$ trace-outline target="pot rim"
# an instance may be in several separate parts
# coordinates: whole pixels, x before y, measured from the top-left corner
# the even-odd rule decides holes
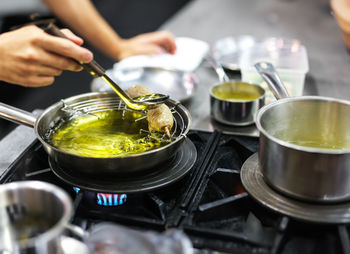
[[[294,101],[309,100],[325,101],[345,104],[350,107],[350,101],[335,98],[320,96],[298,96],[296,97],[290,97],[277,100],[266,105],[259,110],[256,119],[256,125],[260,133],[260,138],[262,134],[274,142],[280,145],[291,149],[308,152],[312,153],[329,154],[338,154],[338,155],[350,153],[350,149],[339,149],[317,148],[309,147],[293,144],[282,140],[277,138],[270,134],[262,127],[261,123],[261,119],[265,113],[272,108],[282,104]]]
[[[57,102],[45,109],[43,113],[36,119],[34,129],[36,136],[41,143],[58,153],[64,154],[69,156],[73,156],[79,158],[85,159],[87,158],[97,160],[114,160],[117,158],[136,158],[142,155],[146,156],[148,154],[152,154],[165,149],[172,146],[176,143],[183,141],[186,137],[186,136],[190,129],[192,123],[192,119],[190,114],[186,108],[182,104],[170,99],[169,101],[173,103],[175,107],[179,107],[183,110],[185,115],[187,116],[188,124],[181,135],[180,135],[174,140],[168,144],[159,148],[144,152],[135,154],[132,154],[120,157],[117,156],[113,157],[91,157],[67,152],[55,147],[48,142],[39,131],[38,126],[40,122],[46,115],[51,113],[58,106],[62,108],[64,107],[64,103],[68,103],[72,101],[90,96],[104,95],[108,96],[109,95],[114,95],[114,92],[92,92],[88,93],[81,94],[64,99]]]
[[[239,80],[230,80],[227,82],[223,82],[215,83],[210,89],[210,96],[217,100],[222,102],[233,103],[244,103],[257,101],[265,97],[266,92],[264,88],[257,84],[245,81]],[[257,86],[260,91],[261,91],[261,95],[258,97],[252,100],[236,100],[238,101],[232,100],[228,100],[222,99],[214,95],[212,91],[213,91],[213,89],[221,85],[227,84],[228,83],[244,83],[248,85]]]
[[[52,193],[63,205],[63,213],[58,221],[51,227],[46,231],[37,236],[29,238],[25,243],[18,242],[19,248],[23,248],[34,247],[38,245],[47,243],[63,233],[73,213],[72,201],[68,194],[62,189],[52,184],[46,182],[35,180],[26,180],[28,181],[13,182],[5,184],[0,187],[0,193],[6,191],[14,191],[18,189],[33,189]]]

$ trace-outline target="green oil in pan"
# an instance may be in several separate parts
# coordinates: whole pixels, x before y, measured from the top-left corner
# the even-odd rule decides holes
[[[162,147],[171,141],[163,139],[161,134],[151,133],[141,130],[148,130],[148,124],[146,119],[136,120],[143,116],[137,113],[126,111],[112,111],[112,110],[76,117],[60,124],[52,130],[49,136],[49,143],[61,150],[72,154],[91,157],[99,157],[103,158],[114,157],[119,157],[141,153]]]

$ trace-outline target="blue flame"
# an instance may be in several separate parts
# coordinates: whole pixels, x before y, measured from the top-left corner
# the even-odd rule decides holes
[[[127,199],[127,195],[125,194],[111,194],[101,193],[97,193],[97,204],[103,206],[116,206],[121,205],[125,203]]]
[[[97,204],[103,206],[117,206],[126,203],[127,199],[127,195],[125,194],[110,194],[102,193],[98,193],[96,194],[97,200]],[[79,193],[80,189],[79,187],[73,187],[73,188],[77,195]]]

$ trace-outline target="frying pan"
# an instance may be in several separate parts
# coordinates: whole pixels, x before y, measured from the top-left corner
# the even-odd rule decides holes
[[[180,145],[185,139],[190,127],[191,121],[190,115],[186,108],[176,101],[169,100],[165,103],[172,109],[174,120],[174,126],[172,132],[172,142],[160,148],[138,154],[128,155],[129,156],[107,158],[91,157],[84,156],[68,153],[54,147],[47,142],[47,133],[63,119],[68,119],[72,117],[72,112],[83,112],[83,114],[92,114],[95,112],[111,110],[129,110],[122,101],[115,93],[87,93],[68,98],[56,103],[48,108],[37,118],[33,114],[5,104],[0,103],[0,117],[17,123],[26,125],[34,128],[37,137],[48,154],[60,167],[91,175],[112,175],[130,173],[138,173],[154,167],[164,162],[173,156]]]

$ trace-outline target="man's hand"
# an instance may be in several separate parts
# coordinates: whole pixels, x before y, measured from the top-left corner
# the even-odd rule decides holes
[[[121,60],[128,57],[136,55],[147,54],[154,54],[167,53],[174,54],[176,50],[175,40],[172,34],[166,31],[157,31],[155,32],[146,33],[135,36],[129,39],[121,39],[119,44],[119,48],[118,59]]]
[[[52,84],[55,76],[59,76],[63,70],[79,71],[83,68],[72,59],[85,63],[92,61],[93,57],[92,53],[88,50],[80,46],[84,41],[65,28],[62,31],[70,40],[65,39],[49,35],[39,28],[35,26],[27,26],[14,31],[4,33],[0,35],[0,79],[9,83],[32,87],[45,86]]]

